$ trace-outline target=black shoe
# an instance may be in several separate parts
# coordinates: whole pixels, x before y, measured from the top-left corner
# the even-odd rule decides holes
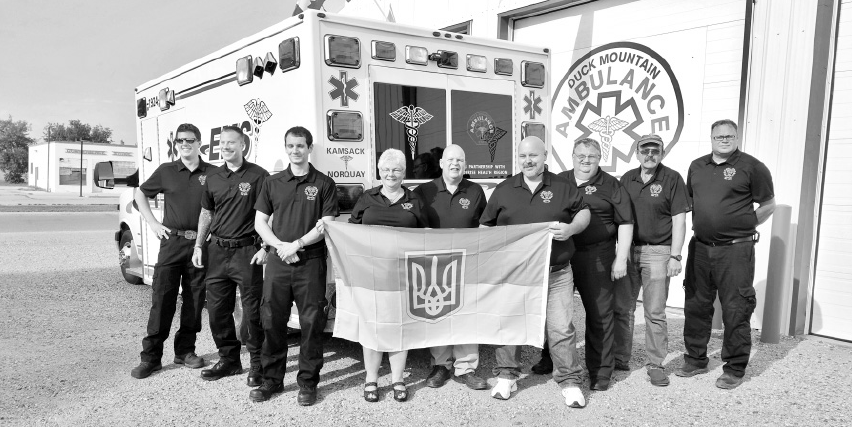
[[[250,367],[249,372],[247,376],[247,385],[250,387],[259,387],[262,383],[262,366],[256,363],[252,363]]]
[[[441,388],[452,376],[452,374],[446,367],[438,365],[440,366],[434,366],[431,372],[428,376],[426,380],[426,386],[433,388]]]
[[[379,401],[378,386],[376,382],[369,382],[365,383],[364,390],[364,398],[367,402],[374,403]],[[368,387],[376,389],[373,390],[367,390]]]
[[[680,377],[691,377],[699,374],[703,374],[709,372],[709,370],[706,366],[704,367],[698,367],[690,364],[685,361],[682,366],[674,373]]]
[[[301,406],[311,406],[316,402],[317,398],[317,390],[315,389],[301,388],[298,394],[297,399],[297,403]]]
[[[549,353],[542,352],[542,356],[540,360],[536,364],[531,367],[531,372],[538,375],[542,375],[551,374],[553,370],[553,363]]]
[[[615,370],[624,371],[631,371],[630,366],[628,362],[615,361],[615,367],[614,365]]]
[[[610,380],[606,378],[599,378],[591,382],[589,390],[601,391],[607,391],[610,385]]]
[[[401,402],[406,402],[409,396],[406,386],[404,382],[397,382],[392,384],[393,390],[393,397],[396,401]],[[396,388],[398,387],[403,387],[400,389]]]
[[[486,380],[480,377],[476,376],[474,372],[470,372],[462,375],[454,376],[455,380],[464,384],[471,389],[476,390],[483,390],[489,388]]]
[[[240,362],[232,362],[225,360],[220,360],[210,369],[201,370],[201,378],[208,381],[214,381],[223,378],[223,377],[236,375],[241,373],[243,368]]]
[[[205,363],[204,359],[198,356],[194,352],[190,352],[183,355],[176,355],[174,359],[174,364],[182,364],[188,367],[195,369],[203,367]]]
[[[652,385],[663,387],[669,385],[669,380],[668,376],[665,371],[661,368],[655,368],[657,367],[646,370]]]
[[[149,376],[154,372],[162,369],[161,363],[157,362],[141,362],[137,367],[133,368],[131,372],[131,376],[137,379],[141,379],[145,378]]]
[[[282,392],[284,387],[282,383],[275,383],[272,381],[266,381],[256,389],[250,391],[249,396],[249,400],[256,402],[262,402],[268,400],[274,394]]]

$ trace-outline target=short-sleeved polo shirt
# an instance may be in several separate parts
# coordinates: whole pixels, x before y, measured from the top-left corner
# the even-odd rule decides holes
[[[598,172],[585,183],[577,185],[574,169],[559,174],[578,188],[584,200],[590,207],[591,214],[589,226],[581,233],[574,236],[577,247],[583,247],[610,240],[615,237],[618,225],[633,223],[632,209],[629,196],[617,179],[599,168]]]
[[[381,193],[382,185],[366,191],[358,200],[352,211],[349,222],[354,224],[377,225],[410,228],[423,228],[428,227],[428,220],[424,211],[424,206],[422,200],[408,188],[403,186],[404,193],[397,202],[392,202]]]
[[[201,200],[205,187],[207,170],[214,167],[200,159],[196,169],[192,171],[188,169],[181,159],[175,161],[161,164],[139,189],[147,198],[153,198],[160,194],[164,194],[164,212],[162,224],[173,231],[182,230],[197,230],[199,216],[201,208]]]
[[[432,228],[479,228],[479,219],[486,206],[486,197],[482,187],[466,179],[462,179],[454,193],[450,193],[443,178],[443,176],[418,186],[414,191],[422,200],[425,206],[425,210],[428,220],[428,226]]]
[[[515,175],[498,184],[491,196],[480,219],[481,224],[489,226],[499,226],[559,221],[565,223],[571,223],[575,215],[583,209],[589,208],[577,188],[564,178],[545,170],[541,183],[535,191],[531,192],[521,173]],[[563,266],[568,264],[575,251],[573,237],[564,241],[553,241],[550,263],[551,266]]]
[[[749,154],[736,150],[724,163],[716,164],[712,159],[712,154],[700,157],[692,162],[688,170],[687,189],[694,202],[693,219],[693,227],[696,238],[705,243],[723,243],[738,238],[755,235],[758,223],[754,208],[754,203],[762,203],[774,199],[774,188],[770,172],[764,164]]]
[[[294,176],[291,167],[269,177],[264,182],[254,207],[257,211],[273,216],[272,225],[272,230],[276,237],[283,241],[288,242],[296,241],[310,231],[316,224],[317,220],[325,216],[339,216],[339,211],[335,182],[309,164],[309,172],[303,176]],[[319,248],[325,245],[322,240],[306,247],[309,249]]]
[[[242,166],[236,171],[231,171],[226,164],[213,169],[207,176],[206,189],[202,197],[202,207],[212,212],[213,216],[210,230],[213,235],[225,239],[238,239],[255,235],[254,223],[255,211],[254,207],[263,184],[269,174],[266,170],[255,164],[244,160]]]
[[[682,213],[689,212],[692,208],[692,202],[689,196],[683,179],[679,173],[663,165],[659,164],[650,180],[646,183],[641,178],[641,167],[629,171],[621,177],[620,182],[627,192],[632,202],[634,219],[634,234],[633,239],[635,244],[660,245],[672,245],[672,217]]]

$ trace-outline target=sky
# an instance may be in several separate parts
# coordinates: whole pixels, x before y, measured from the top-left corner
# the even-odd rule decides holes
[[[135,87],[292,16],[296,0],[154,0],[136,1],[114,0],[0,0],[0,9],[4,18],[0,34],[0,117],[28,121],[32,126],[29,136],[40,142],[47,122],[66,123],[73,118],[93,126],[99,124],[112,129],[114,143],[135,144]],[[345,0],[326,0],[326,7],[332,11],[341,9]]]

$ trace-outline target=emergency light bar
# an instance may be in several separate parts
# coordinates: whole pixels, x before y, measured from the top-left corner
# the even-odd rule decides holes
[[[545,66],[541,63],[526,61],[522,61],[521,72],[521,81],[523,86],[541,88],[544,86],[545,78]]]
[[[164,88],[159,91],[158,96],[158,105],[161,111],[165,111],[169,109],[171,105],[175,105],[175,99],[174,92],[168,88]]]
[[[256,57],[253,62],[253,68],[252,66],[254,76],[258,77],[260,79],[264,78],[263,77],[264,70],[265,66],[264,60],[259,57]]]
[[[390,42],[376,41],[372,41],[372,58],[381,60],[390,61],[395,61],[396,53],[395,44]]]
[[[427,50],[423,47],[411,46],[406,46],[406,63],[420,65],[427,65],[429,55]]]
[[[299,68],[300,64],[300,46],[298,37],[294,37],[283,41],[279,45],[279,66],[282,72],[285,72],[294,69]]]
[[[270,75],[274,74],[277,64],[275,57],[271,52],[267,52],[267,53],[264,59],[264,70],[270,74]]]
[[[253,60],[251,55],[238,59],[236,63],[236,69],[237,81],[240,86],[251,83],[253,80],[253,75],[252,70],[253,64]]]
[[[450,51],[439,50],[435,53],[431,54],[428,58],[436,62],[439,68],[445,68],[458,69],[458,53]]]
[[[143,118],[147,116],[147,105],[146,100],[145,98],[141,98],[137,100],[137,117],[139,118]]]
[[[361,63],[360,56],[360,41],[356,38],[331,35],[325,35],[326,53],[325,61],[327,65],[334,66],[338,66],[350,68],[359,68]]]
[[[494,73],[500,75],[512,76],[513,72],[513,60],[511,59],[499,58],[495,58]]]
[[[539,137],[542,141],[546,140],[545,136],[546,132],[545,125],[541,123],[531,122],[522,122],[522,132],[521,139],[525,138],[528,136],[534,136]]]
[[[360,112],[342,111],[328,111],[327,116],[328,139],[334,141],[363,141],[363,120]]]
[[[468,54],[466,57],[467,69],[469,71],[485,73],[487,70],[487,60],[485,56]]]

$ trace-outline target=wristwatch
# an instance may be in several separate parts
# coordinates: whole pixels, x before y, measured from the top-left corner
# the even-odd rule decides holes
[[[679,262],[682,261],[682,256],[680,255],[671,255],[670,258],[679,261]]]

